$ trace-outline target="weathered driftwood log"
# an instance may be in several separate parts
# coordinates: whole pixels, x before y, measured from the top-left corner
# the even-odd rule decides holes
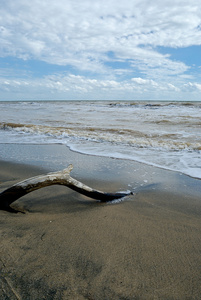
[[[1,193],[0,194],[0,209],[9,211],[14,212],[17,211],[9,206],[15,201],[21,197],[35,190],[45,187],[53,185],[63,185],[68,187],[74,190],[91,198],[99,200],[103,202],[112,201],[112,200],[124,197],[132,193],[130,191],[126,192],[111,193],[107,193],[97,190],[93,189],[86,185],[78,181],[70,176],[70,172],[73,168],[73,166],[69,164],[68,168],[58,172],[54,172],[43,175],[36,176],[25,180],[18,183],[12,186]]]

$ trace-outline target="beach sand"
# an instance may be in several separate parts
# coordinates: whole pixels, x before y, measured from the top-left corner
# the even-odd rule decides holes
[[[200,299],[201,291],[201,198],[201,181],[181,174],[129,161],[83,155],[69,151],[66,147],[52,146],[47,145],[37,149],[39,157],[45,148],[60,151],[66,151],[67,156],[65,168],[68,163],[75,163],[75,168],[72,172],[72,176],[94,188],[109,192],[131,189],[135,193],[116,203],[104,204],[79,194],[63,186],[54,186],[41,189],[23,197],[14,203],[13,207],[24,209],[26,214],[14,214],[4,211],[0,211],[0,232],[1,236],[0,247],[0,299],[98,299]],[[0,192],[19,181],[49,171],[40,166],[34,166],[0,161]]]

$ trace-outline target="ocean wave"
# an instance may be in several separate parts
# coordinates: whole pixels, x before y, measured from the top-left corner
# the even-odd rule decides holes
[[[19,135],[19,143],[22,138],[22,134],[29,136],[33,139],[41,140],[40,142],[42,143],[50,138],[55,142],[66,143],[69,139],[85,140],[97,142],[101,143],[122,144],[137,148],[143,148],[163,149],[167,151],[177,151],[185,149],[190,151],[197,150],[201,150],[201,142],[191,139],[191,137],[184,139],[182,134],[176,133],[146,133],[134,130],[126,129],[103,128],[93,127],[88,126],[82,128],[76,127],[53,127],[49,126],[28,124],[14,123],[0,123],[0,130],[9,131]]]
[[[66,101],[35,102],[9,102],[0,103],[0,143],[12,143],[45,144],[56,143],[65,144],[73,150],[83,153],[130,159],[182,172],[188,175],[201,178],[201,168],[200,164],[201,158],[201,106],[200,102],[194,103],[174,102],[116,101],[86,101]]]

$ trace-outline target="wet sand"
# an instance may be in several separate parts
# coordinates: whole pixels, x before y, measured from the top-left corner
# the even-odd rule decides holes
[[[200,299],[201,291],[201,196],[201,181],[176,173],[132,162],[107,158],[95,157],[73,153],[68,150],[68,157],[66,164],[75,162],[75,168],[71,175],[92,187],[105,191],[117,191],[131,189],[135,194],[118,203],[102,204],[79,194],[65,187],[59,186],[54,186],[35,191],[13,203],[13,207],[23,209],[27,212],[14,214],[4,211],[0,211],[0,232],[1,236],[0,249],[0,299],[143,299]],[[18,181],[46,172],[42,166],[34,166],[0,161],[0,192]],[[53,152],[57,148],[51,147]]]

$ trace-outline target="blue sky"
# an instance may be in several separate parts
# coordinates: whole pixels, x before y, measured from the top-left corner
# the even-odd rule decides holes
[[[48,0],[32,0],[31,4],[25,0],[2,0],[0,11],[0,100],[69,100],[78,99],[94,100],[98,99],[119,100],[185,100],[190,101],[201,100],[201,7],[200,0],[158,0],[152,1],[144,0],[111,1],[101,0],[62,0],[58,1]]]

